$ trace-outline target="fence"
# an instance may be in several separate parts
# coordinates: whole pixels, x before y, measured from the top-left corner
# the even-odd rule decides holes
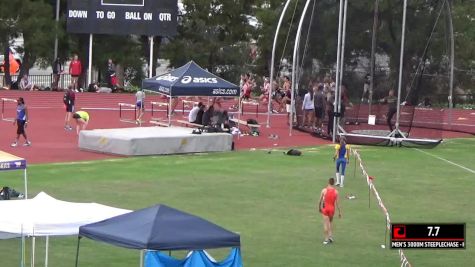
[[[43,88],[50,88],[52,87],[53,79],[53,74],[48,74],[44,75],[30,75],[28,76],[31,83],[38,87]],[[59,89],[65,89],[71,82],[71,75],[69,74],[62,74],[61,73],[60,78],[58,85]],[[0,87],[4,87],[6,85],[5,76],[4,74],[0,74]],[[18,77],[18,75],[11,75],[12,81],[13,82],[17,81]]]
[[[377,201],[379,206],[384,214],[386,218],[386,224],[385,226],[386,230],[385,239],[384,241],[386,246],[386,240],[388,232],[391,227],[391,222],[389,212],[385,206],[373,182],[373,177],[369,176],[364,166],[363,162],[359,153],[356,149],[352,149],[352,152],[355,158],[355,163],[359,165],[362,174],[366,180],[368,187],[369,193],[373,193]],[[400,259],[401,267],[412,267],[409,261],[405,255],[403,249],[398,249]],[[370,194],[369,196],[369,202],[370,200]]]

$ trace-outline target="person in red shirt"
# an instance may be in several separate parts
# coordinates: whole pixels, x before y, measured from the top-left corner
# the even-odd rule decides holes
[[[82,72],[82,66],[81,62],[78,58],[78,55],[74,54],[73,59],[70,63],[69,68],[69,72],[71,76],[72,80],[71,81],[73,88],[73,90],[78,90],[78,79]]]
[[[338,210],[339,218],[341,218],[341,210],[339,204],[339,199],[338,192],[333,186],[335,182],[333,178],[329,178],[328,186],[322,189],[319,201],[318,208],[319,212],[321,213],[323,218],[324,234],[325,239],[323,243],[325,245],[329,244],[329,243],[333,242],[333,228],[332,224],[333,218],[335,211],[335,205]]]

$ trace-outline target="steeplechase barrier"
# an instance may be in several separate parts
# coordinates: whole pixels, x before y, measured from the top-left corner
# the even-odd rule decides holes
[[[154,117],[154,113],[157,113],[161,110],[155,110],[154,108],[155,106],[162,107],[166,107],[166,118],[170,117],[169,116],[169,103],[165,102],[151,102],[151,120],[154,121],[158,121],[162,118]]]
[[[258,117],[259,103],[258,101],[242,101],[241,106],[241,115],[245,114],[244,113],[244,109],[245,105],[255,106],[255,112],[256,118]]]
[[[118,103],[119,107],[119,120],[122,122],[128,123],[132,123],[136,124],[137,122],[137,109],[136,105],[132,104],[124,103]],[[123,111],[127,111],[125,110],[132,110],[134,111],[134,115],[133,119],[127,118],[123,116]],[[133,109],[130,109],[131,108]]]
[[[6,111],[8,109],[7,105],[9,104],[7,103],[14,103],[15,105],[17,104],[17,100],[15,99],[5,98],[1,98],[2,102],[1,115],[3,121],[5,121],[14,122],[15,120],[14,114],[13,113],[13,117],[9,117],[9,116]],[[15,109],[14,107],[13,109]]]

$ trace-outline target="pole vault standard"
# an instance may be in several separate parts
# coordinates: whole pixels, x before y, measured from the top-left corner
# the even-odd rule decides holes
[[[404,0],[403,7],[402,31],[401,38],[400,58],[399,73],[398,86],[397,107],[397,114],[395,128],[390,134],[389,136],[402,136],[403,138],[407,137],[400,131],[399,125],[400,119],[400,102],[401,98],[402,82],[402,77],[404,58],[404,54],[405,34],[406,18],[407,4],[407,0]]]
[[[293,122],[295,106],[295,91],[298,90],[298,81],[297,83],[298,75],[298,51],[300,44],[301,31],[304,20],[305,19],[308,7],[311,0],[307,0],[304,7],[301,18],[300,19],[295,40],[294,47],[293,55],[292,74],[291,98],[291,105],[289,124],[289,136],[293,135],[292,134]]]
[[[379,0],[375,0],[374,7],[373,27],[372,32],[371,52],[370,67],[370,85],[368,99],[368,111],[369,109],[368,115],[371,115],[372,102],[372,98],[374,89],[374,85],[375,65],[375,58],[376,46],[377,30],[379,11]]]
[[[340,55],[341,59],[340,60],[340,67],[338,81],[338,91],[337,103],[339,117],[336,117],[336,132],[338,133],[340,129],[343,132],[345,132],[341,125],[340,126],[341,120],[340,120],[342,112],[341,109],[341,105],[342,101],[341,100],[342,96],[341,92],[341,88],[343,76],[344,64],[345,47],[346,33],[346,28],[347,12],[348,0],[345,0],[344,3],[343,23],[342,28],[342,41],[340,49],[341,50]],[[346,110],[346,105],[345,108]],[[343,113],[345,112],[344,110]]]
[[[447,0],[445,0],[446,6],[446,16],[447,20],[446,22],[449,30],[450,38],[450,64],[449,85],[449,95],[448,99],[449,103],[449,126],[451,127],[452,118],[453,98],[453,91],[454,69],[454,33],[452,17],[452,11],[451,2]]]
[[[268,99],[268,107],[267,122],[266,127],[269,128],[270,126],[270,115],[272,111],[272,96],[274,77],[275,54],[276,47],[277,45],[278,35],[280,31],[281,25],[286,12],[289,5],[292,0],[287,0],[281,13],[280,19],[279,19],[276,31],[275,33],[273,45],[271,59],[270,83],[270,89],[268,93],[269,94]]]
[[[338,31],[337,52],[337,59],[335,87],[334,111],[334,114],[338,112],[338,94],[339,88],[338,84],[340,68],[341,50],[342,25],[343,2],[342,0],[341,0],[340,0],[339,15]],[[332,141],[335,142],[336,140],[337,121],[334,116],[333,125],[333,130]]]
[[[92,55],[93,37],[93,33],[89,34],[89,48],[88,52],[89,56],[88,63],[88,73],[87,86],[92,83]]]
[[[153,75],[153,54],[154,48],[153,50],[154,42],[154,36],[150,36],[149,38],[150,48],[149,66],[149,77],[150,79]]]

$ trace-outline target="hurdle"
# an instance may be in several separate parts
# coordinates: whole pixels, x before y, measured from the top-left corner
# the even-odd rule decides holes
[[[245,104],[250,105],[254,105],[256,108],[256,117],[258,117],[259,102],[257,101],[242,101],[241,108],[241,115],[243,115],[244,111],[244,106]]]
[[[17,103],[17,101],[16,99],[2,98],[1,97],[2,102],[1,115],[3,121],[15,122],[15,118],[14,117],[12,118],[6,116],[5,113],[5,104],[10,102],[11,103]]]
[[[160,118],[156,118],[152,116],[154,116],[154,106],[156,106],[160,107],[165,106],[166,108],[166,112],[167,116],[166,116],[168,119],[169,115],[169,103],[163,102],[151,102],[151,120],[156,121],[160,120]],[[158,109],[157,112],[159,111]]]
[[[183,114],[185,114],[185,107],[186,107],[190,108],[189,107],[193,108],[196,104],[197,106],[199,102],[191,100],[182,100],[182,113],[184,118],[187,117]]]
[[[125,103],[118,103],[119,107],[119,120],[122,122],[128,123],[132,123],[136,124],[137,122],[137,109],[136,105]],[[126,107],[133,108],[134,112],[134,120],[125,118],[122,117],[122,113],[123,107]],[[140,122],[139,122],[140,124],[142,123]],[[129,108],[128,110],[130,110]]]

